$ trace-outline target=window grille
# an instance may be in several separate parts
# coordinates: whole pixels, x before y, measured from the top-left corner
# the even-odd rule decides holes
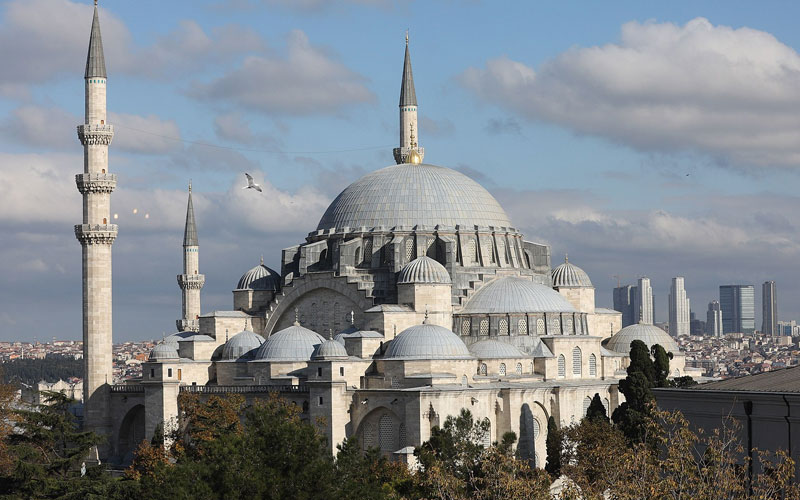
[[[581,349],[576,346],[573,350],[572,354],[573,360],[573,374],[581,376],[582,370],[582,356]]]
[[[471,324],[470,319],[467,318],[462,320],[461,329],[462,336],[469,336],[471,331]]]
[[[527,335],[528,333],[527,321],[526,318],[523,318],[518,320],[518,334],[521,335]]]
[[[517,375],[522,375],[522,367],[521,363],[517,363],[516,366],[516,371]]]
[[[503,363],[501,363],[499,367],[499,375],[501,376],[505,376],[506,374],[506,365]]]
[[[479,371],[480,375],[485,376],[486,376],[488,371],[487,366],[484,362],[480,366]]]
[[[480,334],[483,335],[488,335],[489,331],[489,320],[487,319],[482,319],[480,323],[479,330],[480,328]]]
[[[393,451],[397,450],[396,438],[394,432],[394,426],[391,417],[385,414],[379,419],[379,438],[380,442],[379,445],[381,450],[388,451]]]
[[[508,335],[509,331],[508,330],[508,321],[506,318],[502,318],[499,323],[499,335]]]
[[[592,376],[597,376],[596,356],[592,353],[589,358],[589,375]]]
[[[545,335],[545,324],[543,319],[539,318],[536,323],[537,329],[537,334],[540,335]]]
[[[539,421],[535,418],[533,420],[533,427],[534,439],[538,439],[538,438],[540,434],[540,425]]]
[[[558,377],[562,377],[561,378],[565,377],[566,368],[565,367],[565,358],[563,354],[560,354],[558,358]]]
[[[406,261],[410,261],[414,259],[414,244],[413,237],[408,237],[410,238],[406,239],[405,246],[405,251]]]
[[[584,400],[583,403],[583,416],[586,416],[588,412],[589,406],[590,408],[592,398],[591,398],[587,396]]]

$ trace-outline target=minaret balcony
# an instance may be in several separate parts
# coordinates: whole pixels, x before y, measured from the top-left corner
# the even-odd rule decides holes
[[[102,173],[82,173],[75,176],[77,188],[81,194],[94,193],[111,193],[116,186],[117,178],[116,174]]]
[[[204,286],[205,278],[204,274],[182,274],[177,276],[177,280],[179,285],[181,289],[200,289]]]
[[[83,145],[109,145],[114,135],[113,126],[109,124],[82,124],[77,126],[77,133],[79,139]]]
[[[118,226],[115,224],[79,224],[74,226],[76,238],[84,245],[89,244],[104,244],[108,245],[112,244],[118,233]]]

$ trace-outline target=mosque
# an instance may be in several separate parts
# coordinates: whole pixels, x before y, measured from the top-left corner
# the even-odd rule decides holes
[[[621,403],[617,380],[625,376],[630,342],[638,338],[651,345],[657,342],[673,353],[674,375],[683,375],[684,359],[673,339],[655,326],[640,324],[621,329],[621,313],[595,307],[594,288],[588,274],[568,260],[552,269],[550,247],[526,240],[488,190],[454,169],[423,163],[424,149],[418,145],[417,104],[407,37],[399,105],[399,146],[392,151],[396,164],[375,170],[349,185],[333,201],[304,241],[282,250],[279,271],[260,263],[234,280],[232,310],[201,313],[201,293],[205,280],[199,265],[199,241],[190,185],[183,244],[183,272],[176,277],[183,299],[178,331],[156,346],[143,366],[142,378],[114,385],[111,375],[111,249],[118,227],[108,222],[110,197],[117,180],[108,170],[108,150],[114,128],[105,122],[106,73],[98,15],[95,7],[86,68],[86,120],[77,130],[85,152],[85,169],[75,179],[84,199],[84,220],[74,228],[83,250],[84,357],[86,365],[84,426],[108,437],[108,444],[99,451],[102,459],[122,463],[130,460],[133,449],[160,427],[168,428],[178,420],[180,393],[208,395],[241,394],[249,401],[277,393],[298,405],[304,417],[319,424],[332,450],[347,437],[356,436],[364,448],[378,447],[385,455],[406,462],[413,460],[413,447],[429,439],[432,428],[464,408],[492,423],[484,443],[498,441],[506,431],[517,433],[519,454],[543,467],[547,419],[551,416],[563,426],[583,418],[594,394],[599,394],[609,414]]]

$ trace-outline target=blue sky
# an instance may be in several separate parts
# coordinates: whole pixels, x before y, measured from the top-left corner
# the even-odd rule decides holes
[[[594,280],[599,305],[609,307],[616,274],[628,283],[645,274],[653,279],[658,320],[665,320],[669,277],[683,274],[693,309],[701,319],[719,284],[777,281],[780,319],[798,319],[800,239],[793,216],[800,207],[797,191],[800,162],[800,44],[795,24],[800,6],[789,2],[523,2],[347,0],[105,1],[99,8],[108,69],[109,119],[116,127],[109,168],[120,176],[112,201],[121,231],[114,248],[114,324],[116,340],[152,338],[173,330],[181,307],[175,276],[180,269],[186,182],[193,179],[201,247],[201,271],[207,275],[203,311],[230,308],[235,281],[263,255],[267,264],[279,268],[280,249],[302,241],[338,192],[361,175],[391,163],[391,149],[397,141],[397,109],[405,29],[409,29],[420,116],[419,142],[426,148],[426,162],[457,168],[490,189],[528,239],[552,244],[554,266],[568,253]],[[91,3],[65,0],[10,0],[0,4],[0,57],[6,67],[0,79],[0,167],[6,181],[0,185],[0,273],[0,340],[80,338],[80,249],[71,229],[80,219],[80,197],[72,180],[83,164],[74,126],[83,120],[83,68],[91,19]],[[238,187],[247,170],[267,187],[262,197],[245,196]]]

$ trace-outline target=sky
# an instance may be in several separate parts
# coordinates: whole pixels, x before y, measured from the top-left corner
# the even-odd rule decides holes
[[[232,308],[232,291],[241,275],[260,261],[279,270],[280,249],[303,242],[333,198],[358,177],[393,163],[391,149],[398,141],[398,105],[405,33],[408,29],[420,120],[418,135],[427,162],[457,169],[483,184],[498,200],[528,240],[551,244],[554,267],[568,254],[594,281],[598,306],[611,307],[613,286],[649,276],[656,295],[656,321],[665,321],[670,278],[683,275],[693,311],[702,319],[720,284],[756,285],[756,324],[760,327],[760,284],[769,279],[777,282],[780,320],[800,319],[800,237],[795,216],[800,210],[800,33],[796,28],[800,2],[535,2],[347,0],[101,0],[99,9],[108,75],[108,119],[115,127],[108,169],[119,176],[111,211],[118,214],[119,235],[113,247],[114,341],[151,339],[173,332],[182,307],[175,276],[181,272],[187,184],[191,178],[200,244],[200,271],[206,275],[202,311]],[[0,340],[81,339],[81,252],[72,227],[81,221],[81,199],[73,179],[82,169],[82,151],[74,127],[83,122],[85,61],[92,16],[91,1],[7,0],[0,3],[0,255]],[[242,190],[246,171],[265,187],[262,194]]]

